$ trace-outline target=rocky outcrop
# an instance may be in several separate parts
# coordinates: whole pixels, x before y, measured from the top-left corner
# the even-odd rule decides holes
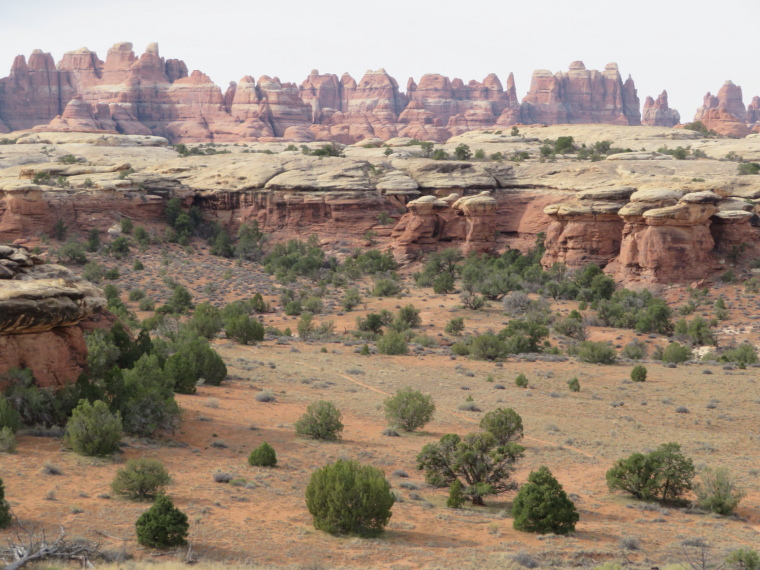
[[[548,206],[543,210],[552,220],[546,231],[545,252],[542,263],[547,269],[555,263],[561,263],[571,268],[578,268],[591,263],[603,268],[619,254],[622,238],[624,223],[618,213],[636,189],[632,187],[613,187],[579,192],[574,200]]]
[[[546,70],[538,70],[534,72],[529,93],[522,99],[521,112],[522,122],[526,124],[556,124],[603,123],[621,125],[641,125],[640,104],[633,80],[630,76],[624,82],[615,63],[607,64],[604,71],[587,70],[583,62],[577,61],[571,64],[568,72],[560,72],[553,74]]]
[[[655,101],[651,96],[647,96],[644,106],[641,124],[648,126],[653,126],[672,127],[680,123],[680,115],[678,111],[669,107],[667,91],[663,91]]]
[[[101,291],[87,282],[80,279],[63,266],[45,264],[41,258],[31,254],[23,246],[0,246],[0,376],[13,367],[31,368],[39,386],[55,386],[74,381],[87,367],[87,350],[83,331],[111,324],[103,315],[107,302]]]
[[[716,244],[710,232],[710,218],[718,212],[719,195],[709,191],[685,193],[672,190],[639,190],[631,196],[631,202],[622,208],[618,214],[625,220],[622,244],[617,266],[613,269],[615,277],[625,282],[636,281],[655,283],[669,283],[701,278],[711,273],[717,267],[712,252]]]
[[[28,58],[17,56],[9,76],[0,80],[0,132],[39,128],[46,131],[114,131],[124,134],[151,134],[167,138],[172,142],[218,142],[287,140],[296,142],[333,141],[348,144],[374,138],[385,140],[402,136],[441,142],[469,130],[528,123],[583,123],[640,124],[639,102],[631,78],[623,82],[615,64],[609,64],[603,72],[587,71],[581,62],[573,63],[569,73],[535,72],[531,90],[520,105],[511,73],[505,87],[494,73],[479,81],[454,79],[438,74],[425,74],[418,83],[410,78],[405,93],[399,90],[398,82],[383,69],[368,72],[358,81],[348,75],[320,74],[316,69],[299,85],[264,75],[257,81],[247,74],[238,82],[231,82],[224,92],[199,70],[190,72],[182,60],[161,58],[157,44],[150,44],[138,58],[131,43],[121,41],[110,48],[104,61],[86,47],[66,53],[56,67],[51,55],[37,50]]]
[[[743,137],[750,133],[750,129],[747,125],[748,120],[747,111],[744,105],[741,88],[729,80],[725,82],[715,96],[708,92],[704,98],[703,104],[697,111],[693,121],[701,121],[708,129],[725,136]]]
[[[421,252],[436,250],[440,241],[459,246],[464,253],[493,250],[495,242],[496,214],[497,201],[488,190],[475,195],[461,197],[455,192],[443,198],[427,195],[407,203],[408,213],[403,216],[392,232],[396,247],[396,257],[402,260],[416,259]]]

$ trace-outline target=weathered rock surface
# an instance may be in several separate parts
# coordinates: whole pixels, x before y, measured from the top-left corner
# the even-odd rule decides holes
[[[644,106],[641,123],[642,125],[653,126],[672,127],[680,123],[680,113],[675,109],[671,109],[668,104],[668,96],[667,91],[663,91],[655,101],[651,96],[647,96]]]
[[[45,264],[41,258],[31,254],[24,247],[0,245],[0,375],[14,367],[31,368],[40,386],[61,385],[75,380],[87,367],[87,351],[83,331],[108,324],[100,325],[107,303],[101,291],[89,283],[80,279],[63,266]]]
[[[715,96],[709,92],[705,95],[703,105],[697,111],[693,121],[700,121],[709,129],[726,136],[743,137],[750,133],[750,129],[747,125],[748,117],[743,101],[741,88],[729,80],[725,82]]]
[[[606,64],[605,71],[587,70],[583,62],[577,61],[571,64],[568,72],[560,72],[553,74],[546,70],[538,70],[534,72],[529,93],[522,99],[521,110],[522,122],[527,124],[602,123],[622,125],[641,125],[640,104],[632,77],[624,81],[615,63]]]
[[[546,251],[541,263],[547,268],[556,263],[561,263],[571,268],[576,268],[593,263],[603,268],[619,254],[624,223],[618,213],[636,189],[632,187],[625,186],[578,192],[575,200],[547,206],[543,212],[553,219],[546,232],[545,247]]]

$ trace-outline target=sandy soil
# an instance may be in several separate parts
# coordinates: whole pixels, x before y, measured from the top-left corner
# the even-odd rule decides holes
[[[646,383],[629,382],[631,363],[608,366],[514,359],[497,364],[450,357],[445,347],[420,348],[407,357],[360,356],[357,341],[303,342],[297,339],[268,341],[256,346],[240,346],[220,338],[214,344],[229,366],[230,378],[220,387],[201,386],[195,396],[177,396],[183,411],[181,429],[159,440],[127,439],[122,454],[112,460],[82,458],[63,449],[59,440],[22,434],[16,455],[0,455],[0,468],[10,503],[23,520],[66,527],[69,535],[98,539],[106,549],[124,549],[140,558],[148,555],[134,541],[134,521],[148,505],[111,497],[109,486],[117,469],[130,457],[158,457],[173,475],[169,495],[190,518],[192,548],[205,560],[318,568],[501,568],[514,564],[511,557],[524,551],[546,566],[592,565],[621,557],[620,538],[637,537],[642,547],[625,555],[638,565],[659,565],[682,558],[678,547],[685,537],[705,537],[721,552],[740,545],[757,547],[760,540],[760,452],[758,369],[726,370],[720,365],[699,363],[670,368],[651,362]],[[486,507],[445,508],[447,492],[427,486],[414,458],[424,445],[448,433],[464,434],[477,429],[482,414],[498,407],[512,407],[524,418],[526,455],[514,477],[522,484],[531,470],[546,464],[575,501],[581,517],[575,533],[569,537],[539,536],[513,531],[510,512],[514,491],[488,500]],[[617,458],[671,441],[679,442],[697,466],[728,466],[748,493],[734,518],[725,518],[645,504],[607,491],[604,474]],[[382,468],[400,497],[384,537],[372,540],[329,536],[314,529],[303,496],[311,471],[338,458],[356,459]],[[162,270],[189,288],[197,302],[208,299],[219,304],[260,291],[276,305],[278,285],[260,270],[196,253],[193,258],[177,248],[165,255],[156,250],[136,254],[117,264],[123,276],[116,282],[125,292],[139,286],[160,303],[168,297]],[[337,333],[354,328],[356,315],[412,303],[422,310],[423,332],[444,343],[456,339],[438,335],[449,318],[464,316],[467,333],[501,328],[508,319],[495,302],[486,312],[461,309],[457,295],[439,295],[411,286],[405,298],[380,300],[369,297],[362,309],[339,316],[339,293],[329,291],[324,303],[335,308],[315,320],[334,319]],[[381,404],[386,397],[406,385],[435,396],[437,417],[421,432],[392,437],[381,435],[386,426]],[[295,436],[293,424],[312,401],[331,400],[342,410],[345,429],[340,443],[315,442]],[[717,294],[723,294],[731,311],[720,338],[725,343],[731,334],[758,342],[760,328],[750,319],[757,309],[757,296],[746,296],[739,285],[720,285],[703,309],[709,316]],[[250,468],[246,461],[249,451],[266,440],[279,455],[277,469]],[[622,347],[635,333],[599,327],[591,329],[592,340],[610,339]],[[266,325],[296,328],[297,320],[278,312],[263,316]],[[667,289],[666,297],[677,306],[689,298],[683,287]],[[240,485],[214,483],[213,474],[219,470],[241,478]],[[273,391],[277,401],[265,404],[254,399],[261,390]],[[529,377],[529,389],[515,387],[514,378],[521,372]],[[481,412],[459,410],[470,395]],[[570,393],[566,381],[577,376],[582,391]],[[130,270],[135,255],[147,265],[142,273]],[[46,463],[60,468],[62,475],[48,475],[42,470]],[[562,315],[577,306],[566,301],[555,306]],[[642,337],[652,347],[666,339]],[[400,484],[411,482],[419,488],[406,490]],[[678,406],[688,407],[689,413],[675,413]]]

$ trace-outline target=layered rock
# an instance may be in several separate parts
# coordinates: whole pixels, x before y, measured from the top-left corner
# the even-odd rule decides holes
[[[622,281],[640,281],[656,283],[669,283],[701,278],[711,273],[716,267],[716,262],[712,254],[715,242],[710,232],[711,217],[718,212],[719,195],[710,191],[685,193],[673,190],[650,189],[637,191],[631,197],[631,202],[622,208],[619,214],[625,221],[618,265],[613,268],[615,276]]]
[[[680,123],[680,115],[678,111],[669,107],[667,91],[663,91],[655,101],[651,96],[647,96],[644,106],[641,124],[648,126],[653,126],[672,127]]]
[[[700,121],[710,130],[722,135],[736,137],[743,137],[751,132],[747,124],[748,120],[747,111],[744,105],[741,88],[729,80],[725,82],[716,95],[712,95],[709,91],[705,96],[703,104],[695,114],[694,121]]]
[[[624,222],[618,214],[621,208],[626,205],[630,196],[635,192],[635,188],[626,186],[583,191],[578,193],[574,200],[547,206],[544,211],[552,220],[546,231],[545,252],[542,263],[547,269],[555,263],[561,263],[571,268],[576,268],[593,263],[603,268],[619,254],[622,238]]]
[[[43,260],[19,246],[0,246],[0,376],[13,367],[31,368],[40,386],[59,385],[74,381],[87,367],[87,350],[83,332],[97,325],[108,303],[101,291],[87,282],[80,279],[63,266],[45,264]]]
[[[630,76],[624,82],[615,63],[607,64],[604,71],[587,70],[583,62],[577,61],[571,64],[568,72],[560,72],[553,74],[546,70],[538,70],[534,72],[530,90],[523,99],[521,107],[522,122],[528,124],[602,123],[621,125],[637,125],[641,124],[640,104],[633,80]]]

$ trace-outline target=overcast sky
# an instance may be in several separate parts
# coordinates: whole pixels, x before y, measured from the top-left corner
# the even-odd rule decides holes
[[[683,119],[690,120],[707,90],[715,93],[727,78],[743,87],[745,105],[760,92],[760,78],[756,58],[757,27],[760,20],[760,0],[638,0],[634,2],[546,0],[381,0],[264,0],[0,0],[0,76],[6,76],[14,57],[38,48],[51,53],[58,62],[64,52],[83,47],[96,51],[102,60],[112,43],[132,41],[138,56],[150,42],[159,42],[162,57],[184,59],[190,70],[201,69],[223,88],[247,74],[257,78],[264,74],[299,83],[314,69],[339,75],[347,71],[358,80],[367,69],[385,68],[405,90],[407,79],[431,72],[480,81],[489,73],[496,73],[504,84],[509,73],[514,71],[519,99],[526,95],[533,69],[566,70],[573,60],[583,60],[589,69],[603,69],[606,62],[618,62],[622,76],[633,75],[641,101],[667,88],[671,106],[680,110]]]

